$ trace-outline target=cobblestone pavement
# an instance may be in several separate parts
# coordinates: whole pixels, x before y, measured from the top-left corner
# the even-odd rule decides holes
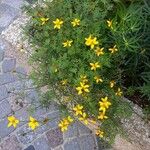
[[[58,108],[53,103],[48,110],[43,109],[39,108],[33,113],[31,107],[28,103],[33,102],[37,103],[38,95],[36,91],[32,85],[32,81],[27,78],[26,70],[15,62],[17,58],[9,57],[4,53],[9,47],[9,43],[4,39],[0,38],[0,150],[99,150],[103,148],[98,148],[97,143],[96,137],[92,134],[90,130],[81,124],[82,123],[77,122],[70,126],[68,131],[63,134],[58,127],[59,117],[60,116]],[[21,11],[20,8],[23,4],[23,0],[0,0],[0,33],[5,29],[12,23],[14,19],[21,15]],[[33,132],[31,132],[27,125],[27,123],[23,121],[28,119],[30,115],[40,118],[46,117],[46,116],[53,120],[45,125],[43,125]],[[13,127],[7,128],[8,121],[6,117],[10,115],[15,115],[21,122],[18,128],[14,129]]]

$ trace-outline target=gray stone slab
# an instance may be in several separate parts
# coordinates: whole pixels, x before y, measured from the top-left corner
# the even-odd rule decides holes
[[[15,69],[16,73],[17,73],[22,76],[23,76],[23,77],[27,75],[27,70],[26,72],[25,68],[18,66],[20,67],[16,67],[16,71]]]
[[[15,74],[9,73],[3,73],[5,74],[0,74],[0,85],[7,84],[8,83],[15,82],[16,78],[14,75]]]
[[[54,150],[63,150],[62,146],[59,146],[53,149]]]
[[[5,51],[6,47],[6,43],[5,45],[3,39],[0,38],[0,62],[3,61]],[[0,27],[0,32],[1,34],[1,30],[2,32],[4,28],[2,27]]]
[[[4,101],[0,102],[0,119],[4,118],[2,117],[7,117],[7,114],[8,116],[11,112],[11,107],[8,101],[6,100],[2,100]]]
[[[35,115],[37,116],[35,117],[39,117],[37,118],[44,120],[42,119],[46,118],[50,119],[49,122],[45,123],[47,124],[43,124],[38,128],[36,129],[36,133],[39,134],[41,134],[51,129],[57,128],[58,127],[59,119],[59,112],[54,112],[49,114],[45,116],[42,115],[40,116]]]
[[[5,4],[1,4],[0,7],[0,27],[3,28],[7,27],[19,14],[18,10],[15,9],[15,8],[8,6],[10,5]]]
[[[50,120],[47,124],[48,127],[51,128],[57,128],[60,121],[60,115],[58,111],[57,112],[53,112],[51,113],[47,116]]]
[[[31,130],[32,129],[29,129],[28,125],[26,125],[24,126],[20,128],[19,127],[19,131],[17,131],[18,140],[25,145],[30,143],[34,140],[35,140],[37,136],[36,132]]]
[[[14,81],[16,82],[9,83],[4,86],[6,86],[8,91],[11,92],[15,92],[20,91],[25,89],[25,86],[24,81]]]
[[[26,91],[26,100],[30,103],[34,102],[38,102],[39,97],[38,93],[35,89],[31,89],[33,90]]]
[[[72,139],[74,140],[71,140],[65,143],[64,146],[64,150],[83,150],[79,148],[81,147],[80,146],[77,139]],[[95,149],[90,149],[93,150]]]
[[[15,69],[16,63],[16,59],[12,58],[8,58],[10,59],[4,59],[2,65],[2,69],[4,73],[14,71]]]
[[[67,128],[69,129],[65,132],[64,133],[64,138],[71,138],[79,136],[78,125],[78,123],[76,122],[74,123]]]
[[[22,148],[19,143],[16,136],[12,136],[6,139],[6,140],[1,143],[3,144],[0,144],[0,150],[22,150]]]
[[[7,126],[8,124],[7,118],[3,119],[5,120],[0,121],[0,137],[3,138],[7,136],[15,130],[13,126],[12,128],[12,126],[8,128]]]
[[[3,61],[4,55],[4,50],[3,45],[2,47],[0,43],[0,62]],[[1,30],[0,28],[0,32],[4,29],[2,28]]]
[[[26,148],[23,150],[35,150],[35,149],[33,145],[31,145]]]
[[[79,132],[81,135],[84,135],[87,134],[85,135],[90,134],[92,133],[92,131],[80,122],[78,122],[78,126]]]
[[[47,132],[46,134],[49,144],[51,148],[54,148],[62,144],[63,144],[63,135],[59,128],[55,128],[57,129],[53,129]]]
[[[83,135],[85,136],[80,136],[82,137],[78,138],[78,142],[80,143],[81,150],[98,150],[94,136],[90,135]]]
[[[6,86],[2,85],[1,87],[0,85],[0,101],[8,97],[8,92]]]
[[[29,118],[29,113],[27,107],[25,107],[21,109],[20,110],[15,112],[15,115],[18,120],[20,120],[20,122],[18,126],[20,127],[21,126],[27,123],[27,121]]]
[[[23,6],[24,2],[24,0],[2,0],[2,3],[9,5],[12,7],[19,9]]]
[[[34,146],[35,150],[51,150],[50,145],[49,147],[48,142],[46,138],[42,136],[43,137],[41,137],[34,142]]]

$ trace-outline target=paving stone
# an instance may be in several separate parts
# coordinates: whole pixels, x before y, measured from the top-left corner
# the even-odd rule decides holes
[[[16,78],[12,73],[3,73],[5,74],[0,74],[0,85],[2,85],[8,83],[15,82]]]
[[[15,114],[16,118],[20,120],[20,122],[18,126],[20,127],[21,126],[27,123],[24,121],[27,121],[29,118],[29,113],[27,107],[25,107],[21,109],[20,110],[15,112]]]
[[[26,100],[30,103],[35,102],[33,103],[38,102],[39,96],[36,90],[34,89],[32,90],[26,91]]]
[[[21,143],[25,144],[29,144],[30,143],[34,140],[36,139],[37,135],[35,131],[33,131],[30,129],[29,128],[26,124],[25,126],[24,126],[18,129],[20,130],[17,132],[18,139]]]
[[[57,128],[58,126],[59,121],[60,123],[60,116],[59,111],[55,111],[57,112],[53,112],[47,115],[49,116],[47,116],[50,120],[52,121],[50,121],[46,124],[50,127],[48,128]]]
[[[16,73],[17,73],[23,76],[26,76],[27,74],[27,70],[26,72],[25,68],[18,66],[20,67],[16,67],[16,71],[15,69]]]
[[[25,89],[25,86],[24,81],[17,81],[10,83],[6,84],[7,90],[10,92],[15,92],[20,91]]]
[[[0,122],[0,137],[3,138],[7,136],[15,130],[12,126],[8,128],[7,126],[8,124],[7,118],[6,118],[1,121]]]
[[[22,148],[19,143],[16,137],[17,136],[12,136],[10,137],[3,142],[2,143],[0,146],[0,150],[22,150]]]
[[[0,87],[0,101],[8,97],[8,93],[7,88],[3,85],[1,86]]]
[[[43,125],[36,129],[36,133],[39,134],[41,134],[51,129],[57,128],[58,127],[59,117],[59,112],[54,112],[52,113],[51,113],[45,116],[41,115],[43,116],[37,116],[36,114],[37,117],[41,119],[46,118],[46,117],[50,119],[52,121],[50,121],[44,125]]]
[[[2,65],[2,69],[4,73],[14,71],[15,69],[16,63],[16,59],[12,58],[8,58],[10,59],[4,59]]]
[[[0,7],[0,27],[3,28],[7,27],[18,15],[19,13],[15,8],[8,6],[10,5],[5,4],[1,4]]]
[[[63,150],[62,146],[59,146],[53,149],[54,150]]]
[[[78,140],[80,144],[81,150],[98,150],[97,145],[96,147],[96,142],[94,136],[90,135],[86,135],[84,136],[80,136],[82,137],[78,138]]]
[[[0,119],[1,119],[11,113],[11,107],[8,101],[7,100],[3,100],[0,104]]]
[[[81,147],[80,146],[77,139],[72,139],[74,140],[67,141],[64,145],[64,150],[83,150],[79,148]],[[95,150],[93,149],[92,149],[90,150]]]
[[[79,136],[78,125],[78,123],[76,122],[74,123],[67,128],[69,129],[65,132],[64,133],[64,138],[70,138]]]
[[[6,45],[4,43],[3,39],[0,38],[0,62],[3,60],[5,52]],[[3,32],[3,29],[5,29],[0,27],[0,32],[0,34],[2,30]]]
[[[90,134],[92,133],[91,130],[80,122],[78,122],[78,126],[79,132],[81,135],[84,135],[87,134],[85,135]]]
[[[34,146],[32,145],[29,146],[25,149],[23,150],[35,150]]]
[[[4,55],[4,51],[0,45],[0,62],[3,61]],[[1,32],[1,31],[0,30],[0,32]]]
[[[23,6],[24,3],[23,0],[2,0],[2,3],[10,5],[12,7],[19,9]]]
[[[41,137],[34,142],[34,146],[35,150],[51,150],[50,145],[49,147],[48,142],[46,138],[45,137]]]
[[[49,143],[52,148],[54,148],[62,144],[63,142],[63,135],[59,128],[55,129],[53,129],[47,132],[46,135]]]

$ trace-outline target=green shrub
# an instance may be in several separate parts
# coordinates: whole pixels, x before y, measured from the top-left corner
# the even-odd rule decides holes
[[[100,128],[98,134],[106,139],[113,140],[116,134],[122,132],[121,119],[131,115],[131,110],[129,104],[122,99],[125,82],[137,86],[141,79],[139,72],[144,69],[138,66],[144,66],[143,61],[145,59],[146,53],[143,54],[143,49],[148,48],[148,45],[142,41],[143,37],[146,41],[146,33],[147,27],[146,16],[147,18],[146,7],[144,1],[134,1],[131,3],[130,1],[112,0],[59,0],[55,0],[51,3],[49,2],[45,3],[45,7],[39,6],[32,8],[27,7],[25,9],[31,18],[25,29],[26,34],[33,47],[34,51],[32,53],[31,62],[36,69],[32,72],[31,76],[37,86],[42,87],[47,86],[47,92],[42,95],[41,102],[47,108],[54,99],[60,106],[65,116],[71,113],[72,118],[77,118],[86,124],[93,120],[97,122]],[[70,118],[68,119],[63,119],[60,125],[64,131],[72,120],[67,122]],[[57,97],[57,101],[54,97]]]

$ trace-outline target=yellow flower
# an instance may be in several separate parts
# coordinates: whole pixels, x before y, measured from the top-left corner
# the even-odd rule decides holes
[[[38,128],[39,124],[37,120],[30,116],[28,125],[33,131],[37,126]]]
[[[123,93],[119,87],[118,90],[115,94],[115,95],[120,96],[122,96]]]
[[[15,128],[16,128],[18,123],[19,123],[19,120],[13,116],[9,116],[8,118],[7,116],[8,122],[9,120],[8,127],[13,126]]]
[[[97,56],[104,55],[104,51],[103,53],[104,48],[97,47],[95,51],[95,52]]]
[[[100,120],[106,119],[109,117],[105,116],[105,112],[99,112],[99,114],[98,119],[102,119]]]
[[[96,135],[102,138],[103,138],[104,134],[104,132],[100,130],[97,130],[96,133]]]
[[[62,119],[58,125],[61,129],[62,132],[67,131],[69,124],[73,122],[73,118],[72,120],[71,116],[66,117],[68,118],[64,118],[63,121]]]
[[[113,88],[116,83],[113,79],[111,82],[110,80],[110,87]]]
[[[90,92],[88,88],[89,88],[89,85],[84,83],[85,82],[80,82],[80,86],[75,89],[78,91],[78,95],[82,94],[84,92],[88,92],[86,93]]]
[[[93,37],[91,35],[87,38],[84,39],[86,40],[85,45],[92,47],[90,48],[93,49],[95,45],[99,44],[99,42],[98,42],[96,37],[91,38]]]
[[[81,117],[78,119],[81,121],[83,121],[87,126],[88,122],[86,113],[83,113]]]
[[[87,76],[85,75],[81,75],[80,78],[83,83],[89,82],[88,81]]]
[[[103,81],[100,77],[96,76],[94,78],[96,81],[96,83],[103,82]]]
[[[81,25],[80,24],[80,20],[79,19],[75,19],[70,23],[74,26],[73,27]]]
[[[118,48],[117,50],[116,46],[115,44],[113,48],[109,48],[109,51],[111,51],[111,53],[114,53],[118,51]]]
[[[68,120],[70,124],[71,122],[72,124],[73,120],[70,115],[69,117],[68,115],[67,120]]]
[[[107,24],[109,28],[110,27],[112,29],[113,29],[113,25],[112,27],[113,24],[112,20],[107,20]]]
[[[78,104],[79,105],[77,105],[72,109],[76,112],[75,113],[76,116],[80,114],[81,116],[82,114],[82,112],[83,106]]]
[[[68,120],[64,119],[61,121],[60,122],[58,125],[61,129],[62,132],[67,131],[69,123]]]
[[[66,85],[68,81],[67,79],[63,80],[61,82],[62,85]]]
[[[106,98],[101,98],[101,101],[99,102],[100,106],[99,110],[101,111],[101,109],[104,113],[106,110],[107,109],[108,109],[111,104],[112,103],[108,101],[108,97],[104,97]]]
[[[69,41],[68,39],[66,42],[62,43],[63,45],[63,47],[71,47],[71,45],[73,41],[71,40]]]
[[[40,18],[41,22],[42,20],[42,25],[43,25],[50,19],[48,18]]]
[[[98,63],[100,62],[95,62],[97,63],[90,63],[91,67],[91,71],[92,70],[96,71],[96,69],[101,67],[102,66]]]
[[[63,21],[57,18],[54,22],[53,20],[54,25],[54,29],[60,29],[62,24],[63,24]]]

